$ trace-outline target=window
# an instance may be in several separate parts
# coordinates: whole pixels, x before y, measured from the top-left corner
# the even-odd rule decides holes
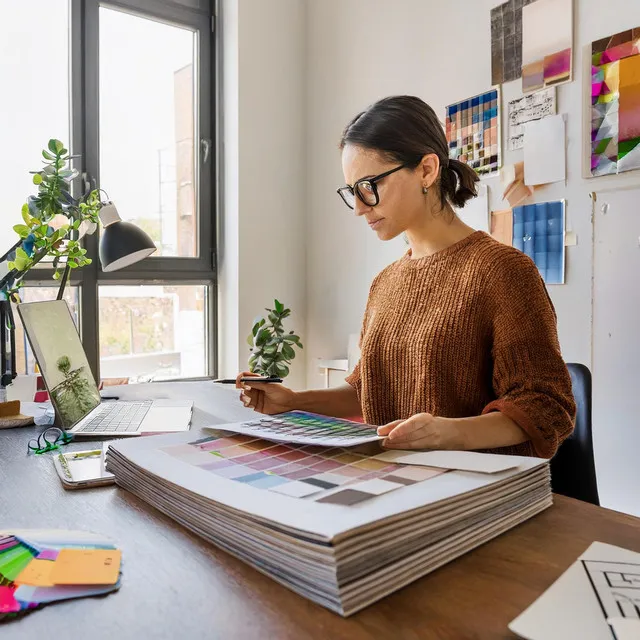
[[[164,24],[104,7],[99,10],[100,32],[99,49],[100,71],[99,93],[100,97],[100,178],[123,218],[143,228],[153,239],[158,249],[155,256],[197,257],[197,214],[195,210],[194,95],[197,43],[196,34],[190,29]]]
[[[135,381],[157,380],[190,377],[201,377],[206,375],[206,306],[207,288],[202,286],[100,286],[99,293],[100,358],[101,374],[103,378],[131,378]]]
[[[150,236],[158,249],[151,257],[118,271],[103,273],[98,260],[99,233],[84,238],[93,265],[73,271],[65,295],[77,315],[87,358],[98,379],[127,379],[131,382],[216,375],[214,161],[213,59],[210,7],[208,0],[112,0],[30,0],[3,4],[3,22],[13,26],[0,40],[0,73],[9,79],[10,94],[21,98],[0,105],[3,120],[16,123],[9,132],[11,153],[0,156],[0,170],[10,186],[0,194],[2,209],[15,212],[0,221],[0,238],[15,237],[10,227],[20,222],[20,206],[34,189],[28,172],[38,166],[41,150],[52,136],[69,143],[77,168],[115,204],[122,218],[138,226]],[[56,298],[48,266],[28,273],[23,301]],[[21,372],[32,370],[33,361],[26,345],[21,356]],[[35,83],[33,72],[45,60],[55,60]]]
[[[34,189],[29,171],[39,166],[42,148],[52,136],[68,142],[70,115],[68,70],[69,58],[68,39],[63,35],[68,31],[69,15],[69,0],[31,0],[12,2],[4,0],[2,4],[2,21],[0,41],[0,77],[2,81],[2,98],[0,102],[0,121],[2,125],[3,151],[0,155],[0,175],[3,179],[0,194],[0,256],[10,249],[18,238],[11,227],[21,222],[20,210],[27,197]],[[44,63],[47,68],[45,73],[37,73]],[[50,37],[53,32],[64,36],[57,38]],[[56,64],[45,64],[54,59]]]

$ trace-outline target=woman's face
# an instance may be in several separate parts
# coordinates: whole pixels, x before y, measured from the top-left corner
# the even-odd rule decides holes
[[[424,219],[425,214],[426,198],[422,191],[423,186],[430,186],[433,181],[430,175],[425,175],[424,161],[416,169],[405,168],[388,175],[376,183],[380,203],[372,207],[367,205],[356,196],[354,210],[356,215],[364,216],[371,229],[375,231],[381,240],[390,240],[411,228],[419,225]],[[371,178],[397,167],[399,163],[387,160],[379,152],[354,145],[346,144],[342,153],[342,166],[346,184],[352,186],[361,178]]]

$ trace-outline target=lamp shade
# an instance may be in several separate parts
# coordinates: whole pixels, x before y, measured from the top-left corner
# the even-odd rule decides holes
[[[99,256],[103,271],[108,272],[115,271],[140,261],[156,251],[156,246],[150,237],[138,227],[128,222],[121,220],[116,208],[111,202],[101,208],[99,214],[103,227],[99,249]]]

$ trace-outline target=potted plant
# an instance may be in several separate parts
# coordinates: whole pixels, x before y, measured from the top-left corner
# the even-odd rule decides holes
[[[247,339],[252,354],[249,359],[249,370],[263,376],[285,378],[289,373],[289,366],[296,355],[295,347],[303,348],[300,338],[292,331],[286,334],[283,325],[283,320],[292,312],[276,299],[273,309],[265,309],[268,313],[267,318],[259,317],[254,320],[253,327]]]

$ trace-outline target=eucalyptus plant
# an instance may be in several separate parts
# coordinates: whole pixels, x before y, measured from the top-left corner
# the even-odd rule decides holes
[[[79,176],[78,170],[67,168],[72,157],[61,141],[52,138],[43,152],[44,164],[42,169],[30,172],[33,176],[33,183],[38,189],[37,194],[29,196],[22,208],[23,223],[12,227],[20,239],[7,256],[9,273],[0,281],[0,300],[9,298],[18,299],[18,290],[22,286],[24,274],[44,258],[53,257],[53,278],[58,281],[61,277],[61,270],[67,266],[72,270],[92,263],[78,239],[85,233],[93,233],[97,227],[98,215],[101,205],[98,190],[93,190],[77,200],[70,194],[71,182]]]
[[[274,303],[274,309],[265,309],[268,314],[266,319],[259,317],[254,320],[252,330],[247,339],[252,354],[249,359],[249,370],[264,376],[285,378],[289,373],[289,366],[296,355],[295,347],[303,348],[300,338],[292,331],[286,334],[283,325],[283,321],[292,312],[276,299]]]

